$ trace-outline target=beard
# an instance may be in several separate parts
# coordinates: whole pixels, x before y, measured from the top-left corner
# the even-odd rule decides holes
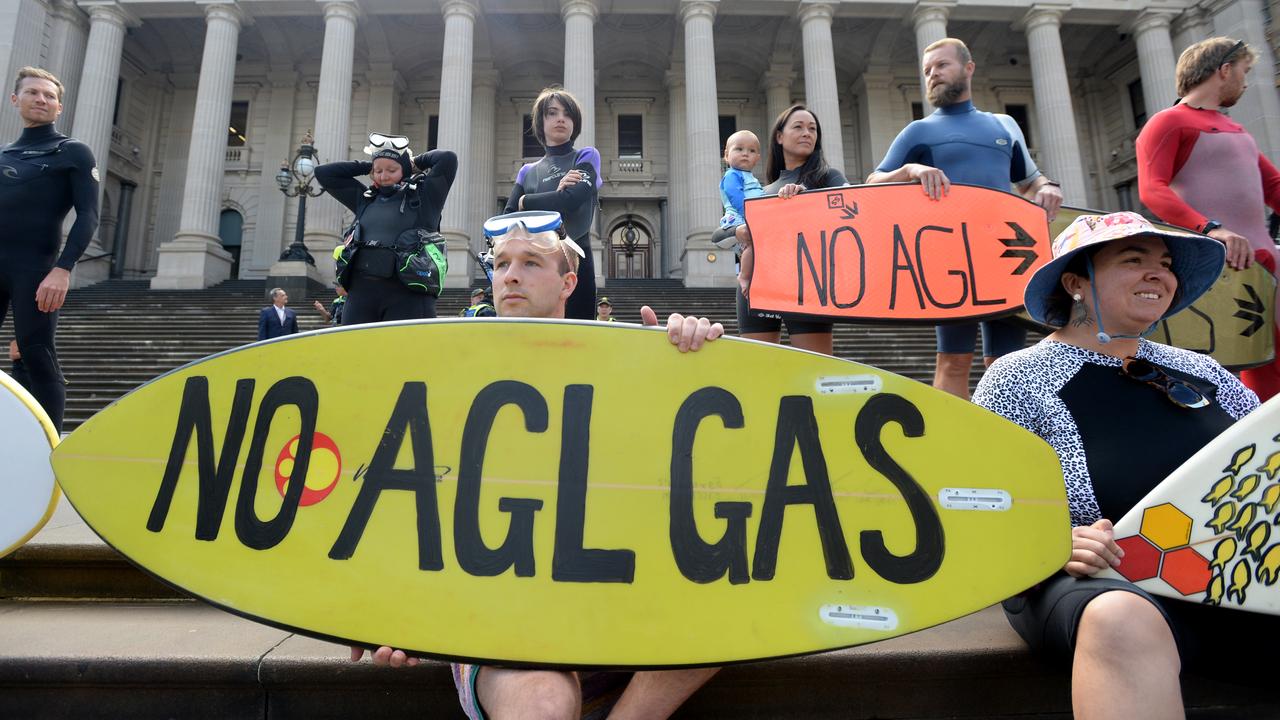
[[[955,104],[968,88],[966,80],[962,78],[952,83],[943,82],[928,88],[927,96],[930,103],[936,108],[949,106]]]

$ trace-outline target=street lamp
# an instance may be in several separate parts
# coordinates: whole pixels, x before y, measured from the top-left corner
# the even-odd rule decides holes
[[[309,131],[304,136],[301,144],[291,162],[283,162],[275,178],[278,186],[285,197],[299,197],[295,237],[294,241],[280,256],[280,261],[304,261],[314,267],[315,261],[305,246],[304,237],[306,210],[306,201],[308,197],[318,197],[325,192],[323,188],[317,187],[313,189],[312,182],[318,157]]]
[[[635,253],[639,237],[636,229],[632,221],[629,218],[622,233],[623,247],[625,253],[627,257],[632,257]]]

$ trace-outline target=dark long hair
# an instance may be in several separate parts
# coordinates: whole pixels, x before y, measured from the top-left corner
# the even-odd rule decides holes
[[[825,159],[822,147],[822,130],[816,114],[802,104],[795,104],[781,113],[774,122],[769,138],[769,153],[766,166],[766,184],[776,182],[785,168],[785,162],[782,145],[777,138],[793,114],[799,111],[809,112],[813,116],[817,133],[812,153],[800,168],[798,182],[809,189],[822,186],[830,167]]]
[[[582,114],[576,98],[567,90],[558,86],[552,86],[542,90],[534,101],[532,109],[532,125],[531,129],[538,142],[545,148],[546,142],[543,132],[544,119],[549,105],[552,101],[558,102],[562,107],[573,123],[573,129],[570,140],[571,143],[577,139],[582,129]]]

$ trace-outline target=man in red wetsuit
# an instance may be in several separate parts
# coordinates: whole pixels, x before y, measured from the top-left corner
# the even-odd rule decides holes
[[[1247,89],[1246,77],[1257,55],[1245,42],[1219,36],[1194,44],[1182,53],[1175,68],[1179,103],[1150,117],[1136,141],[1140,200],[1165,222],[1197,230],[1225,243],[1228,265],[1238,270],[1247,268],[1256,257],[1275,273],[1278,250],[1267,229],[1266,207],[1280,211],[1280,171],[1259,151],[1256,143],[1244,128],[1219,109],[1233,107]],[[1242,373],[1243,381],[1264,400],[1280,391],[1280,358],[1268,365]]]

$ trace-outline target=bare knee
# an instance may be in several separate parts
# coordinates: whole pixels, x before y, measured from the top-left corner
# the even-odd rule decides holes
[[[1100,595],[1087,605],[1080,620],[1076,642],[1077,658],[1083,653],[1089,656],[1091,662],[1104,662],[1115,665],[1131,664],[1135,662],[1167,664],[1175,673],[1180,666],[1176,644],[1167,622],[1157,607],[1144,597],[1126,591],[1112,591]]]
[[[968,377],[973,360],[972,354],[964,353],[937,353],[937,368],[939,372],[953,376]]]
[[[581,704],[580,689],[576,676],[570,673],[550,671],[521,671],[482,667],[476,685],[477,696],[488,717],[494,720],[520,719],[525,720],[575,720],[579,717]]]

